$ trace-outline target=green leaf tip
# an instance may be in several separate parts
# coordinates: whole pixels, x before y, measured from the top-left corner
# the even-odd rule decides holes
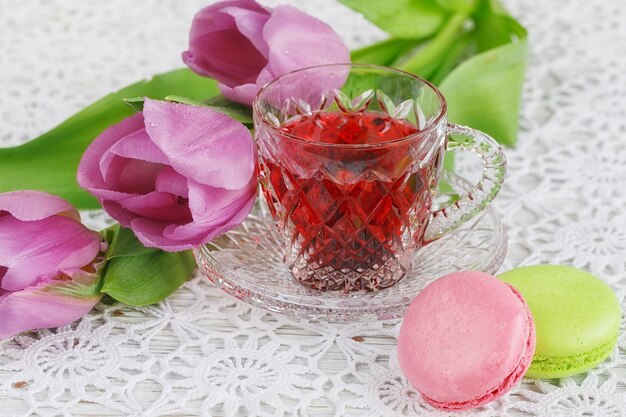
[[[114,225],[100,232],[109,242],[109,247],[106,257],[108,262],[102,280],[101,292],[118,301],[135,306],[140,306],[158,303],[168,296],[183,284],[192,274],[196,267],[193,255],[190,251],[172,253],[163,251],[157,248],[147,248],[137,238],[131,229],[121,227],[118,223]]]
[[[191,251],[175,252],[167,252],[159,250],[155,250],[145,253],[126,256],[115,257],[110,260],[104,276],[104,282],[101,291],[118,301],[134,306],[143,306],[158,303],[170,295],[191,277],[196,267],[195,260]]]
[[[131,229],[121,227],[118,223],[105,230],[105,235],[109,244],[109,248],[106,256],[108,260],[120,257],[134,256],[146,254],[160,250],[156,248],[147,248],[138,240]]]
[[[135,111],[139,112],[143,111],[143,107],[145,99],[144,97],[133,97],[131,98],[125,98],[121,100]]]

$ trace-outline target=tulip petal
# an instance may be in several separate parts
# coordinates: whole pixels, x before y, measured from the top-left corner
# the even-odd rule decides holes
[[[150,213],[145,217],[138,217],[130,219],[129,225],[139,240],[147,247],[157,247],[166,251],[178,251],[194,248],[209,241],[215,236],[223,233],[238,225],[247,217],[253,206],[256,196],[257,180],[254,176],[242,190],[228,190],[204,185],[188,179],[189,199],[188,206],[194,218],[188,220],[187,224],[172,224],[165,221],[161,221]]]
[[[186,223],[193,220],[190,211],[186,203],[180,204],[177,197],[170,193],[158,192],[154,191],[143,195],[130,197],[118,202],[121,206],[139,216],[163,222]]]
[[[65,269],[79,269],[92,262],[100,250],[100,237],[97,232],[88,229],[81,224],[70,218],[59,216],[53,216],[41,220],[29,221],[21,221],[11,216],[2,216],[0,220],[0,264],[7,269],[2,279],[2,286],[5,290],[18,291],[34,283],[41,278],[53,278]]]
[[[270,16],[267,12],[259,12],[239,7],[228,7],[221,10],[222,13],[227,14],[233,17],[237,28],[254,46],[263,56],[264,58],[268,58],[269,48],[263,37],[263,28]]]
[[[163,165],[138,159],[130,159],[118,156],[109,152],[102,159],[103,175],[104,179],[110,188],[122,193],[126,196],[146,193],[155,190],[155,183],[159,173],[165,167]],[[124,198],[118,195],[115,199]]]
[[[261,28],[270,15],[267,10],[254,1],[239,0],[220,2],[205,8],[198,12],[194,18],[191,29],[189,50],[184,52],[182,56],[184,62],[194,71],[201,75],[215,78],[224,83],[233,86],[243,83],[253,83],[257,75],[267,64],[267,48],[263,43]],[[233,16],[239,14],[242,18],[242,22],[237,22]]]
[[[137,113],[115,125],[111,126],[98,136],[89,146],[84,153],[77,170],[77,180],[80,186],[88,190],[93,194],[100,199],[105,198],[123,198],[129,196],[125,193],[121,193],[114,191],[110,191],[110,186],[105,181],[100,168],[100,162],[102,158],[107,152],[118,140],[139,130],[143,129],[144,125],[144,121],[142,113]]]
[[[193,223],[182,225],[170,225],[162,232],[165,237],[177,240],[187,240],[192,239],[202,244],[206,243],[214,237],[235,227],[243,222],[250,212],[256,199],[256,180],[253,185],[239,193],[190,183],[190,207],[196,216]],[[227,198],[224,194],[225,191],[231,194]]]
[[[226,0],[207,6],[196,13],[190,32],[190,41],[194,41],[203,36],[209,31],[213,30],[216,31],[223,30],[232,27],[232,20],[215,19],[215,14],[226,8],[237,8],[268,15],[271,9],[265,7],[253,0]]]
[[[254,172],[256,161],[255,146],[250,133],[244,125],[219,112],[206,108],[146,99],[144,106],[144,113],[148,135],[167,156],[171,165],[177,172],[202,184],[230,189],[240,189],[248,183]]]
[[[23,331],[62,326],[74,322],[89,312],[102,297],[97,290],[99,278],[99,270],[95,273],[89,273],[79,270],[62,280],[46,280],[20,291],[0,293],[0,339],[9,338]]]
[[[124,208],[119,204],[119,200],[115,201],[109,200],[101,200],[102,207],[111,217],[117,221],[124,227],[129,227],[132,220],[139,216],[135,214],[130,212]]]
[[[209,33],[198,40],[193,48],[183,53],[183,61],[193,70],[201,75],[215,78],[227,84],[236,85],[241,82],[248,83],[254,82],[258,74],[267,64],[267,60],[243,34],[242,35],[234,26],[233,29]]]
[[[168,164],[167,156],[152,142],[144,129],[140,129],[124,137],[117,142],[110,148],[110,152],[116,155],[123,157],[161,164]]]
[[[41,220],[48,217],[59,214],[79,220],[80,216],[75,208],[65,200],[57,196],[42,192],[25,190],[26,191],[17,191],[0,193],[0,216],[3,211],[7,212],[12,216],[20,220],[29,221]]]
[[[252,104],[260,88],[257,84],[251,83],[241,85],[233,87],[230,87],[224,84],[219,83],[218,87],[223,96],[230,100],[240,103],[248,105]]]
[[[266,66],[261,72],[255,83],[243,84],[232,88],[219,82],[218,87],[223,95],[230,100],[249,105],[251,105],[261,87],[275,78]]]
[[[329,25],[291,6],[281,5],[274,10],[264,29],[264,37],[269,46],[269,65],[273,74],[277,77],[288,72],[307,67],[326,64],[341,63],[350,63],[350,57],[349,50],[340,38]]]
[[[139,240],[147,247],[157,247],[166,251],[179,251],[194,248],[209,241],[218,235],[224,233],[243,222],[253,207],[256,196],[256,179],[250,181],[246,191],[242,190],[236,191],[220,190],[190,181],[190,207],[192,199],[194,202],[193,207],[198,213],[200,219],[183,225],[171,224],[142,217],[137,217],[131,221],[130,226]],[[212,213],[215,217],[210,217]]]
[[[196,242],[190,241],[176,241],[163,236],[163,231],[168,225],[167,223],[140,217],[131,220],[130,227],[144,246],[149,247],[156,247],[166,251],[172,251],[172,252],[190,249],[197,246]]]
[[[102,204],[103,199],[109,199],[114,201],[136,195],[139,195],[136,193],[130,193],[109,189],[115,187],[110,183],[115,183],[120,171],[124,165],[128,162],[127,158],[120,157],[112,153],[107,150],[99,162],[100,175],[108,188],[89,188],[89,191],[97,197]]]
[[[167,192],[181,197],[188,198],[189,191],[188,189],[187,178],[176,172],[173,168],[166,166],[157,176],[155,185],[156,191],[163,192]]]
[[[223,188],[214,187],[203,185],[191,180],[189,182],[189,207],[192,215],[195,222],[202,222],[211,221],[218,224],[231,217],[249,198],[254,197],[256,193],[257,181],[250,181],[244,188],[237,190],[227,190]]]

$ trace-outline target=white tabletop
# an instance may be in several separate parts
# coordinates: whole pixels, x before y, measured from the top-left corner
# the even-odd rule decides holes
[[[247,306],[211,286],[205,278],[197,277],[160,305],[144,308],[101,305],[78,324],[52,331],[43,331],[0,342],[0,416],[211,416],[228,415],[289,416],[364,415],[369,416],[448,415],[426,406],[399,372],[395,349],[399,321],[344,325],[292,320]],[[518,147],[507,151],[510,175],[495,204],[502,215],[509,235],[509,251],[503,269],[542,262],[569,264],[589,270],[611,284],[626,307],[626,24],[625,0],[508,0],[511,9],[530,30],[530,52]],[[208,2],[195,0],[128,1],[0,0],[0,146],[16,145],[36,136],[108,92],[152,74],[179,67],[193,13]],[[501,400],[463,415],[479,416],[626,417],[626,332],[623,325],[619,345],[610,359],[588,374],[558,381],[526,381]],[[332,0],[286,0],[330,23],[353,48],[385,36],[364,19]],[[86,221],[95,228],[104,225],[106,217],[98,213],[85,213]]]

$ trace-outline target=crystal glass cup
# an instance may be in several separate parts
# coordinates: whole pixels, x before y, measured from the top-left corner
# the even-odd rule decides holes
[[[356,64],[337,64],[307,68],[284,75],[269,83],[259,92],[253,105],[255,134],[258,147],[262,192],[287,248],[285,264],[297,281],[310,288],[323,291],[337,290],[345,292],[378,290],[394,285],[410,271],[415,251],[457,227],[480,212],[497,194],[504,180],[506,161],[501,149],[491,137],[479,131],[447,122],[445,99],[440,91],[427,81],[408,73],[386,67]],[[469,150],[479,155],[483,162],[482,177],[470,191],[450,205],[434,211],[431,206],[436,192],[446,150]]]

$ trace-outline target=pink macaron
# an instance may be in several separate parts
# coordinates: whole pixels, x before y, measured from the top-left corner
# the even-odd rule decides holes
[[[448,410],[460,410],[476,407],[501,397],[518,383],[530,366],[535,348],[535,328],[529,308],[523,298],[514,288],[487,274],[474,271],[461,271],[441,277],[426,287],[411,304],[404,318],[398,341],[398,354],[400,366],[409,381],[420,393],[426,402],[436,407]]]

